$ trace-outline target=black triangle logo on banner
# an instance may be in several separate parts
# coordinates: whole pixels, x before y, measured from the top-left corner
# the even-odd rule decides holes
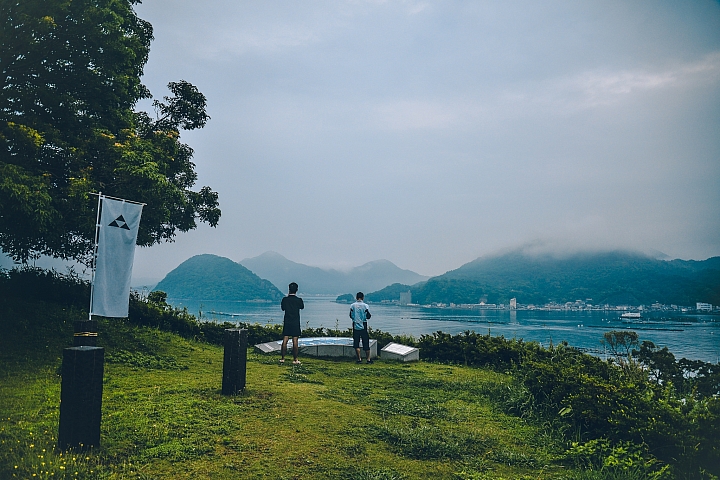
[[[130,230],[129,226],[127,224],[122,215],[120,215],[120,216],[108,225],[109,226],[116,227],[128,230]]]

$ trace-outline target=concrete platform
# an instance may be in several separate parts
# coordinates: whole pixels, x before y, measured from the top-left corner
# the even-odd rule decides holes
[[[419,361],[419,349],[417,348],[391,342],[382,349],[381,350],[381,355],[383,360],[395,360],[403,362]]]
[[[299,339],[299,350],[301,354],[319,357],[344,357],[355,358],[356,354],[353,345],[353,339],[348,337],[308,337]],[[280,353],[282,340],[255,345],[255,349],[262,353]],[[377,358],[377,340],[370,339],[370,358]],[[288,342],[288,351],[291,352],[292,344],[292,338]],[[365,359],[365,353],[361,352],[362,359]]]

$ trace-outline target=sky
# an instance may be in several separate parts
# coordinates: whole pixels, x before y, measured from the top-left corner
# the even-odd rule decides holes
[[[424,275],[438,275],[481,256],[526,245],[557,251],[625,249],[661,251],[672,258],[703,259],[720,254],[720,1],[492,2],[344,0],[322,1],[146,0],[135,11],[153,24],[155,37],[143,80],[157,99],[167,94],[166,83],[183,79],[195,84],[207,97],[210,120],[204,129],[182,133],[181,139],[194,148],[199,187],[208,185],[218,192],[223,215],[217,228],[205,226],[177,236],[175,242],[137,250],[134,276],[160,278],[193,254],[214,253],[237,261],[272,250],[300,263],[340,269],[383,258]]]

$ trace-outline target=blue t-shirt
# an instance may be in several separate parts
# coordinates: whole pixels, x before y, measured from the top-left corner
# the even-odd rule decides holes
[[[349,316],[353,321],[353,328],[356,330],[362,330],[365,328],[363,323],[367,321],[366,313],[368,310],[368,305],[361,301],[357,301],[351,305]]]

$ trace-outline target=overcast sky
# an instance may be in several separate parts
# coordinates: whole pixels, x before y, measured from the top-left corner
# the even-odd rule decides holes
[[[182,138],[194,148],[200,186],[208,185],[219,192],[223,215],[217,229],[206,227],[178,236],[175,243],[138,250],[134,275],[142,277],[161,276],[193,254],[214,253],[238,260],[272,250],[301,263],[323,266],[351,266],[382,258],[425,275],[437,275],[483,255],[530,243],[565,249],[627,248],[662,251],[673,258],[702,259],[720,254],[720,1],[596,2],[266,1],[206,0],[146,0],[136,11],[154,25],[155,39],[143,80],[158,99],[167,93],[166,82],[184,79],[196,85],[207,97],[211,120],[203,130],[184,133]]]
[[[383,258],[424,275],[438,275],[481,256],[527,244],[563,249],[626,248],[661,251],[673,258],[702,259],[720,254],[720,1],[489,2],[415,1],[327,1],[147,0],[136,8],[140,16],[153,24],[155,37],[143,80],[157,99],[167,94],[166,82],[184,79],[196,85],[207,97],[210,122],[204,129],[181,135],[194,148],[200,187],[207,184],[219,193],[222,216],[219,226],[178,235],[176,242],[137,250],[135,277],[160,277],[192,255],[212,252],[238,261],[272,249],[299,263],[338,268]]]

